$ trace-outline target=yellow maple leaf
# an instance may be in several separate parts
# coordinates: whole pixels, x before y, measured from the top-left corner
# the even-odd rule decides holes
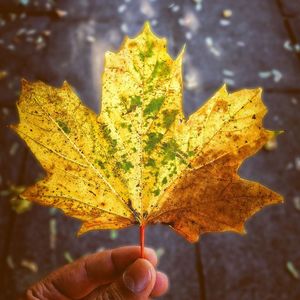
[[[262,120],[267,110],[261,101],[261,89],[243,90],[229,94],[224,86],[197,111],[186,120],[182,108],[182,66],[183,50],[174,61],[167,52],[166,39],[155,37],[147,23],[140,34],[132,39],[126,38],[118,53],[106,52],[102,92],[102,109],[99,116],[83,105],[73,89],[65,82],[61,88],[55,88],[40,82],[31,83],[24,81],[18,107],[20,123],[14,127],[18,134],[24,139],[47,173],[47,177],[23,191],[23,197],[41,204],[60,208],[67,214],[83,221],[79,234],[90,230],[123,228],[133,224],[142,225],[160,223],[168,224],[190,241],[196,241],[202,232],[231,230],[242,233],[245,220],[265,205],[282,201],[281,196],[257,183],[241,179],[236,171],[244,159],[258,151],[275,134],[263,128]]]

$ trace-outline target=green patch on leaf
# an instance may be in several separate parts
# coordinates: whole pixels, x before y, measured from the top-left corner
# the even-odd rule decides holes
[[[167,129],[171,126],[175,119],[177,114],[178,114],[178,110],[164,110],[163,113],[163,126]]]
[[[161,140],[163,138],[163,134],[159,133],[157,133],[153,132],[153,133],[148,134],[148,141],[146,142],[145,151],[148,152],[152,151],[155,147]]]
[[[175,160],[176,156],[177,157],[179,158],[181,163],[186,163],[186,160],[185,160],[188,156],[187,154],[182,151],[177,143],[174,139],[171,139],[171,140],[165,143],[163,143],[162,147],[164,155],[164,161],[166,162],[171,160]]]
[[[149,104],[145,107],[144,111],[144,115],[148,115],[152,114],[152,115],[158,112],[162,105],[165,99],[165,96],[160,96],[160,97],[152,99]]]
[[[58,120],[56,121],[60,128],[67,134],[69,134],[71,131],[69,127],[68,127],[66,123],[60,120]]]
[[[130,101],[130,106],[128,110],[128,112],[132,112],[134,110],[138,107],[142,105],[141,98],[140,96],[131,96],[130,99],[131,103]]]
[[[191,157],[195,155],[195,152],[193,151],[188,151],[187,155],[189,156],[187,157]]]
[[[144,51],[140,51],[139,54],[140,59],[144,62],[146,58],[148,58],[152,56],[153,54],[153,49],[154,45],[153,41],[148,41],[147,39],[146,44],[146,50]]]
[[[103,124],[101,124],[100,127],[101,130],[105,139],[108,143],[110,148],[110,151],[108,152],[112,153],[112,152],[116,146],[117,144],[117,140],[112,138],[111,135],[111,131],[108,127],[107,125]]]
[[[153,191],[153,193],[156,197],[157,196],[160,194],[160,190],[158,187],[157,189]]]
[[[101,169],[105,169],[105,167],[104,163],[97,159],[96,161],[95,159],[95,163],[100,166]]]
[[[132,168],[134,167],[132,163],[129,161],[124,160],[123,162],[117,162],[117,167],[121,168],[122,169],[126,172],[127,172]]]
[[[149,158],[146,164],[146,166],[155,167],[155,160],[151,158]]]
[[[171,71],[170,67],[169,67],[165,61],[157,61],[154,67],[151,75],[149,79],[150,83],[154,78],[159,77],[165,77],[169,75]]]

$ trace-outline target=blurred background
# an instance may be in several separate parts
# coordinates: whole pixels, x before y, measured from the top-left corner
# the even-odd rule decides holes
[[[21,77],[33,81],[38,79],[55,86],[60,86],[65,79],[75,88],[83,101],[90,107],[98,112],[100,108],[101,82],[105,51],[118,49],[125,35],[133,36],[139,32],[145,20],[150,20],[154,32],[169,39],[169,52],[175,57],[185,43],[187,47],[184,64],[184,108],[187,116],[197,108],[226,81],[230,90],[261,86],[264,90],[263,98],[269,110],[265,123],[268,128],[286,131],[256,156],[247,160],[239,171],[244,177],[258,181],[284,195],[286,203],[265,208],[250,219],[246,225],[247,235],[243,236],[232,233],[212,233],[203,235],[199,243],[189,244],[167,227],[158,225],[147,229],[146,244],[154,248],[160,258],[160,268],[170,276],[171,289],[163,299],[239,300],[254,299],[300,300],[300,65],[300,0],[184,0],[180,1],[161,0],[0,0],[0,173],[0,300],[15,300],[31,284],[54,269],[88,253],[122,245],[138,243],[138,228],[118,231],[93,232],[77,238],[75,234],[79,226],[79,222],[63,215],[61,211],[17,201],[17,196],[25,186],[33,183],[43,176],[43,172],[30,152],[21,140],[4,125],[18,122],[15,104],[19,95]]]

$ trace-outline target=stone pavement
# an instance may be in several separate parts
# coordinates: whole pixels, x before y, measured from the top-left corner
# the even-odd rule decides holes
[[[169,39],[169,50],[174,57],[185,43],[187,47],[184,66],[185,90],[184,108],[188,115],[204,102],[223,82],[228,82],[230,90],[260,86],[264,88],[264,100],[270,110],[265,123],[270,129],[284,129],[285,133],[278,138],[278,147],[272,151],[263,151],[243,164],[240,172],[244,177],[258,181],[284,195],[286,203],[263,209],[247,222],[247,235],[243,236],[232,233],[215,233],[205,234],[199,243],[192,246],[164,225],[147,228],[147,245],[154,247],[161,257],[160,268],[169,274],[172,289],[162,299],[241,300],[295,300],[300,299],[300,85],[300,0],[222,0],[185,1],[133,0],[120,1],[112,0],[43,0],[36,1],[22,0],[0,0],[0,173],[0,300],[14,300],[30,284],[57,267],[87,253],[110,247],[138,243],[137,227],[117,232],[93,232],[79,238],[74,237],[79,223],[55,210],[35,205],[28,211],[18,215],[10,208],[11,187],[31,184],[44,173],[24,144],[13,133],[3,126],[17,121],[15,103],[19,95],[20,78],[24,77],[30,80],[39,79],[58,87],[64,79],[74,86],[85,103],[99,112],[98,100],[101,96],[100,80],[105,50],[117,50],[125,34],[133,35],[138,32],[145,20],[150,20],[155,32]],[[57,226],[57,242],[55,248],[49,241],[53,224]]]

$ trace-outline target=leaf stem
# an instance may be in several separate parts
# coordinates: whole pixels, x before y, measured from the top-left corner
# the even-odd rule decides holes
[[[140,242],[141,254],[141,258],[145,258],[144,252],[145,236],[145,225],[143,224],[144,225],[140,225]]]

